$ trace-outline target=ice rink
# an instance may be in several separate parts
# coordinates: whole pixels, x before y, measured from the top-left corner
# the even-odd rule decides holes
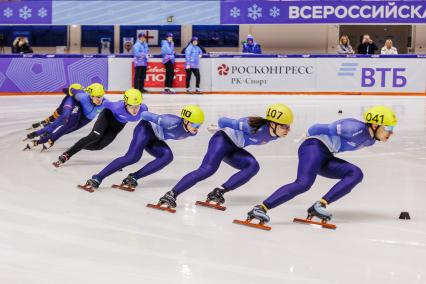
[[[116,190],[110,187],[152,159],[146,152],[141,161],[105,179],[97,193],[91,193],[75,188],[127,150],[135,123],[129,123],[110,146],[99,152],[82,151],[60,168],[54,168],[51,163],[66,149],[91,130],[91,125],[62,138],[47,152],[41,153],[37,150],[23,152],[26,128],[50,114],[60,102],[61,96],[0,97],[0,282],[10,284],[121,283],[245,283],[426,283],[426,97],[312,96],[259,96],[231,95],[177,96],[146,95],[144,101],[152,112],[178,114],[185,104],[199,104],[206,112],[206,122],[198,136],[184,140],[167,142],[174,152],[174,162],[161,171],[140,181],[134,193]],[[328,207],[338,228],[334,231],[291,222],[294,217],[306,217],[306,209],[322,196],[336,181],[319,177],[310,191],[269,212],[272,230],[268,232],[232,224],[234,218],[244,219],[248,210],[262,201],[280,186],[294,180],[296,175],[298,138],[314,123],[326,123],[342,118],[361,118],[365,108],[382,103],[393,108],[400,121],[389,143],[379,143],[363,150],[337,155],[359,166],[364,171],[364,180],[350,194]],[[185,174],[199,166],[211,134],[206,131],[207,124],[216,123],[219,116],[235,118],[252,115],[263,115],[267,105],[281,101],[292,108],[296,116],[289,137],[261,146],[252,146],[247,148],[259,161],[261,169],[256,177],[242,187],[225,195],[227,210],[223,212],[193,205],[196,200],[204,200],[208,192],[225,181],[235,170],[224,163],[216,174],[178,197],[177,213],[171,214],[147,208],[145,204],[155,202]],[[398,220],[400,211],[409,211],[412,220]],[[118,100],[122,96],[110,95],[111,100]]]

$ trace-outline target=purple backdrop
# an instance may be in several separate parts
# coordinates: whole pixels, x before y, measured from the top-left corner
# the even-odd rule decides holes
[[[86,86],[94,82],[98,82],[104,84],[105,88],[108,88],[108,58],[0,58],[0,92],[58,92],[72,83],[79,83]]]
[[[426,8],[425,1],[348,1],[344,2],[340,1],[266,1],[244,0],[222,0],[221,7],[221,24],[301,24],[318,23],[426,23]]]
[[[0,24],[52,24],[52,1],[32,1],[10,2],[4,2],[0,1]]]

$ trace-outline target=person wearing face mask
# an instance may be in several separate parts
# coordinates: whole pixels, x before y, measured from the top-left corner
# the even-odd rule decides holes
[[[129,121],[139,121],[143,112],[148,110],[148,107],[144,104],[142,104],[142,93],[138,90],[134,89],[130,89],[124,92],[123,100],[115,102],[108,101],[104,104],[105,108],[101,113],[95,123],[91,132],[87,136],[82,138],[70,148],[63,153],[53,165],[58,167],[66,162],[74,155],[83,149],[93,151],[101,150],[110,144],[122,130]]]
[[[162,40],[161,44],[161,48],[162,62],[164,65],[166,70],[165,81],[165,88],[164,93],[168,94],[172,94],[176,93],[173,87],[174,72],[175,56],[174,46],[173,35],[172,33],[167,33],[166,38],[165,40]]]
[[[199,72],[200,59],[202,56],[203,51],[198,46],[198,37],[194,36],[191,41],[188,45],[185,50],[185,59],[186,81],[186,86],[188,95],[193,93],[190,87],[191,75],[194,74],[196,81],[196,87],[194,93],[198,94],[202,93],[200,89],[200,70]]]
[[[261,45],[255,41],[252,35],[248,35],[248,36],[245,43],[243,44],[243,48],[242,52],[245,53],[251,53],[258,54],[262,54]]]
[[[329,124],[315,124],[308,129],[306,139],[300,146],[298,151],[299,161],[296,180],[292,183],[283,186],[276,191],[259,205],[255,206],[248,214],[246,223],[256,219],[260,221],[260,226],[270,221],[267,211],[277,207],[310,189],[318,175],[328,178],[340,180],[319,200],[315,202],[307,211],[308,215],[307,220],[317,217],[324,222],[330,221],[333,215],[326,210],[326,206],[336,201],[351,192],[363,179],[363,171],[358,167],[333,155],[347,151],[354,151],[374,145],[377,141],[386,142],[392,135],[398,119],[392,109],[384,106],[376,106],[367,110],[364,115],[364,121],[351,118],[342,119]]]
[[[140,161],[144,150],[156,158],[137,171],[128,175],[122,182],[121,186],[115,185],[113,187],[133,192],[138,184],[138,180],[159,171],[172,162],[173,158],[172,151],[165,141],[168,140],[182,140],[196,135],[204,120],[204,112],[198,105],[187,105],[181,111],[180,116],[169,114],[159,115],[146,111],[142,113],[142,119],[134,129],[133,138],[126,154],[114,160],[101,171],[93,176],[86,184],[90,184],[90,190],[97,189],[104,179],[117,171]]]
[[[166,193],[159,201],[156,208],[165,210],[169,210],[176,207],[176,200],[178,196],[199,182],[206,179],[214,174],[218,169],[222,161],[226,163],[239,171],[232,176],[224,183],[215,189],[207,195],[207,202],[214,202],[219,206],[225,202],[224,194],[234,190],[248,182],[253,177],[257,174],[260,168],[259,164],[253,155],[243,148],[252,145],[262,145],[286,136],[290,130],[290,125],[293,121],[293,114],[290,108],[283,104],[278,103],[268,107],[266,111],[266,118],[254,116],[237,119],[233,119],[222,117],[218,120],[219,129],[213,124],[208,130],[212,132],[216,131],[210,140],[207,152],[199,168],[186,175],[174,186],[172,190]]]
[[[133,52],[134,58],[133,62],[135,67],[134,84],[134,88],[137,89],[143,93],[147,93],[147,90],[144,88],[147,70],[148,60],[150,50],[146,41],[146,36],[144,32],[138,33],[138,40],[133,47]]]

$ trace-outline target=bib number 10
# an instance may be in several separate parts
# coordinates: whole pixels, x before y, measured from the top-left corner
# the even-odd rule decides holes
[[[366,118],[367,121],[372,122],[383,124],[384,120],[384,115],[379,115],[377,114],[373,116],[373,114],[371,113],[367,113]]]

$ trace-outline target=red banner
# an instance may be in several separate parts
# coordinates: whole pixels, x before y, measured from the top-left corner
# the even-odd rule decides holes
[[[147,75],[144,86],[147,88],[164,88],[165,74],[165,66],[160,62],[149,62],[147,69]],[[184,62],[175,62],[174,69],[174,73],[173,88],[186,88],[186,75]],[[134,81],[135,70],[132,62],[132,84]]]

